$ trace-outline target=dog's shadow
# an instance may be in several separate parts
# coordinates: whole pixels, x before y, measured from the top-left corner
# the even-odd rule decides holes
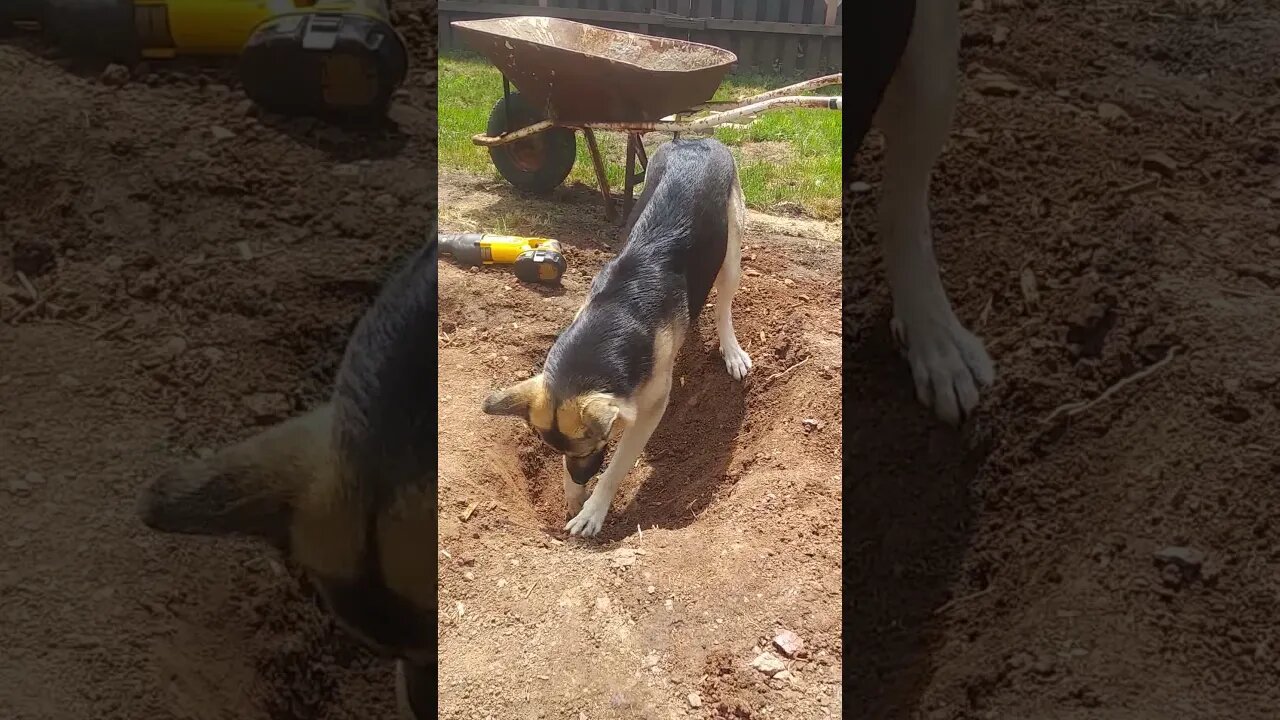
[[[893,346],[887,313],[876,312],[874,320],[864,317],[855,324],[870,329],[862,339],[845,338],[844,379],[843,516],[844,542],[843,590],[845,696],[853,701],[851,717],[904,719],[917,717],[920,702],[935,669],[934,656],[947,620],[943,609],[961,587],[985,587],[982,568],[970,568],[970,578],[960,577],[977,513],[971,485],[982,467],[988,443],[977,433],[963,433],[941,426],[916,399],[909,371]]]
[[[747,394],[741,383],[730,377],[719,352],[705,349],[700,333],[691,328],[675,364],[672,390],[665,414],[645,450],[642,461],[652,467],[631,501],[610,515],[600,538],[606,542],[617,541],[634,532],[637,527],[670,529],[683,528],[697,521],[708,507],[733,484],[727,470],[739,441],[746,410]]]

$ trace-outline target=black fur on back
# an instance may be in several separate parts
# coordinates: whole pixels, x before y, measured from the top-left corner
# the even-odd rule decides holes
[[[654,340],[659,330],[670,325],[681,313],[692,323],[704,305],[725,257],[729,229],[727,210],[736,174],[735,162],[729,149],[714,139],[678,139],[661,146],[648,163],[645,188],[630,219],[628,241],[619,256],[605,265],[592,283],[586,308],[552,345],[544,370],[552,395],[561,400],[597,390],[629,397],[652,372]]]
[[[373,513],[385,508],[405,486],[423,486],[435,482],[437,467],[437,318],[438,256],[436,227],[432,223],[426,244],[413,253],[389,280],[353,332],[336,379],[334,395],[334,441],[338,458]]]

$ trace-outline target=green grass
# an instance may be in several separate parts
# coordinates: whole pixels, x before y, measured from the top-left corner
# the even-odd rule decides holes
[[[829,110],[795,109],[764,112],[747,128],[718,128],[714,136],[732,149],[738,164],[747,206],[767,213],[783,203],[795,203],[811,216],[826,219],[838,219],[841,211],[842,135],[841,113]],[[499,178],[486,150],[473,144],[470,137],[486,129],[489,113],[502,94],[501,74],[484,60],[464,55],[449,55],[439,59],[439,164],[446,169]],[[755,94],[798,81],[775,77],[738,75],[727,77],[714,98],[728,100]],[[625,160],[625,135],[601,131],[597,136],[605,162],[610,186],[621,187]],[[577,161],[566,183],[577,181],[595,188],[595,174],[586,144],[579,134]],[[655,133],[646,136],[646,146],[651,149],[670,137]],[[823,94],[840,94],[839,86],[825,89]]]

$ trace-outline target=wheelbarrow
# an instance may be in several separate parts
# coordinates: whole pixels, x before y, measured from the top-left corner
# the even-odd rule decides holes
[[[823,87],[842,84],[841,73],[821,77],[738,100],[710,101],[737,57],[733,52],[704,44],[614,30],[556,18],[521,16],[452,23],[467,43],[499,69],[503,76],[503,96],[490,112],[486,133],[474,135],[472,142],[488,149],[496,169],[514,187],[533,193],[548,194],[567,178],[576,160],[576,132],[581,130],[590,152],[608,220],[618,220],[595,130],[622,132],[628,135],[622,218],[630,213],[635,185],[643,181],[648,158],[641,140],[646,133],[699,133],[773,109],[790,108],[841,109],[841,97],[801,95]]]

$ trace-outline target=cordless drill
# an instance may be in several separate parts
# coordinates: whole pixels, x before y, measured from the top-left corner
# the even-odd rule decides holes
[[[451,256],[460,263],[475,266],[496,264],[501,265],[513,265],[516,276],[523,281],[558,285],[567,268],[567,264],[558,241],[551,239],[507,236],[477,233],[442,234],[438,235],[440,254]]]

